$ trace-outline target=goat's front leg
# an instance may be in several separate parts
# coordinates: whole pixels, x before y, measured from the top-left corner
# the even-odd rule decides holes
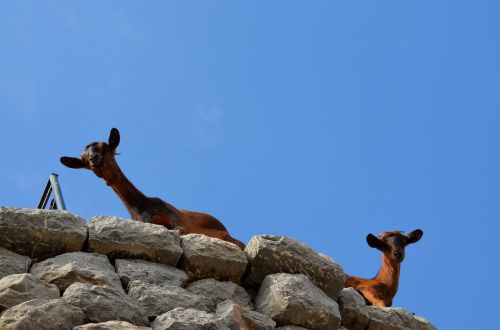
[[[367,301],[372,305],[376,307],[387,307],[387,306],[384,301],[377,296],[372,290],[370,287],[365,287],[361,286],[356,289],[362,294],[362,295],[365,299]]]

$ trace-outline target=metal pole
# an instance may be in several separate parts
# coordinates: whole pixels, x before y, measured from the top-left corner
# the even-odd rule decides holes
[[[66,206],[65,205],[60,187],[58,180],[58,175],[54,173],[52,173],[49,178],[51,185],[53,189],[55,199],[57,208],[59,210],[66,210]]]

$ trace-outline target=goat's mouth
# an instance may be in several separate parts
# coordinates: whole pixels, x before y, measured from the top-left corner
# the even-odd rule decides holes
[[[90,167],[93,169],[97,169],[102,167],[103,163],[103,161],[101,160],[96,160],[94,161],[90,161],[89,164],[90,162]]]

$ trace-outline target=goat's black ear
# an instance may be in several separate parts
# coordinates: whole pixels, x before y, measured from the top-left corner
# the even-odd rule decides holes
[[[67,167],[75,169],[86,168],[85,164],[84,163],[81,159],[72,157],[61,157],[60,160],[61,163]]]
[[[385,245],[384,242],[375,236],[371,234],[368,234],[366,238],[366,240],[369,246],[373,248],[375,248],[382,251],[383,250]]]
[[[108,144],[111,150],[115,151],[118,146],[120,142],[120,134],[117,128],[112,128],[108,139]]]
[[[406,234],[406,240],[407,244],[411,244],[416,242],[420,240],[423,235],[423,231],[419,229],[416,229],[408,234],[407,236]]]

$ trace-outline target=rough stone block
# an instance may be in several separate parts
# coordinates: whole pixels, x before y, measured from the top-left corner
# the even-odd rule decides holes
[[[190,283],[186,288],[186,290],[192,293],[210,298],[216,305],[226,300],[230,300],[241,306],[254,308],[249,295],[244,288],[230,281],[221,282],[211,278]]]
[[[17,305],[5,311],[0,318],[0,329],[5,330],[64,330],[71,329],[75,326],[82,324],[84,321],[84,316],[81,309],[68,303],[62,299],[54,299],[50,300],[40,299],[35,299]]]
[[[214,309],[215,306],[210,298],[205,297],[191,293],[180,287],[176,286],[159,286],[139,281],[133,281],[129,283],[128,291],[128,295],[147,312],[148,317],[152,318],[165,313],[177,307],[188,308],[192,308],[208,312]]]
[[[416,316],[402,308],[380,308],[369,306],[365,306],[370,319],[366,328],[368,330],[437,330],[431,323],[420,317]]]
[[[145,327],[132,325],[131,323],[124,321],[106,321],[108,322],[94,323],[90,323],[74,327],[73,330],[151,330],[151,327]]]
[[[369,317],[366,304],[364,298],[353,288],[345,288],[340,292],[338,300],[339,307],[342,319],[342,324],[346,327],[351,330],[364,330],[369,322]]]
[[[246,247],[245,250],[249,260],[249,272],[246,281],[248,286],[258,286],[267,275],[277,273],[287,273],[296,274],[300,273],[308,276],[311,281],[331,298],[336,301],[339,292],[342,290],[345,279],[345,275],[341,267],[329,257],[315,251],[307,245],[292,238],[268,235],[257,235],[252,238]]]
[[[275,328],[276,322],[266,315],[251,310],[247,307],[243,307],[229,300],[217,305],[216,317],[218,318],[220,327],[225,327],[231,330],[249,329],[256,330],[272,330]]]
[[[77,282],[68,287],[64,293],[63,298],[65,301],[78,307],[83,311],[85,319],[85,323],[97,323],[116,320],[121,321],[126,321],[138,326],[149,326],[149,322],[146,311],[141,307],[121,290],[113,287],[108,287],[79,283]]]
[[[245,271],[247,263],[247,259],[245,254],[239,247],[234,244],[218,239],[199,234],[188,234],[181,237],[181,245],[184,251],[179,266],[181,269],[185,270],[191,280],[211,277],[223,281],[231,281],[240,284],[240,280]]]
[[[154,263],[149,261],[134,259],[115,259],[115,267],[124,287],[127,287],[130,281],[137,280],[147,283],[159,285],[160,286],[164,285],[185,286],[188,280],[187,274],[181,270],[172,266]]]
[[[94,217],[88,222],[89,234],[89,251],[104,254],[113,259],[142,259],[164,264],[176,266],[182,253],[179,237],[175,231],[168,230],[164,226],[107,216]]]
[[[26,273],[28,272],[31,261],[29,257],[17,254],[4,248],[0,247],[0,279],[8,275]]]
[[[60,255],[33,265],[30,272],[37,277],[50,283],[57,285],[62,293],[68,287],[75,282],[87,283],[97,285],[113,286],[121,289],[121,282],[113,267],[106,256],[94,253],[74,252]]]
[[[34,263],[66,252],[72,252],[81,250],[87,237],[87,228],[84,219],[65,211],[0,207],[0,246],[19,254],[31,257]]]
[[[0,311],[30,300],[38,298],[45,299],[50,299],[59,298],[60,294],[59,289],[54,285],[45,282],[28,273],[22,274],[15,274],[4,277],[0,280]]]
[[[337,330],[340,326],[340,313],[337,303],[331,299],[321,290],[311,283],[307,276],[300,274],[289,274],[281,273],[266,276],[260,288],[255,301],[255,305],[256,311],[270,316],[279,326],[286,325],[295,325],[313,329]]]
[[[219,322],[215,315],[195,309],[175,308],[175,309],[163,314],[155,319],[151,324],[152,330],[221,330],[225,328],[219,326]]]

